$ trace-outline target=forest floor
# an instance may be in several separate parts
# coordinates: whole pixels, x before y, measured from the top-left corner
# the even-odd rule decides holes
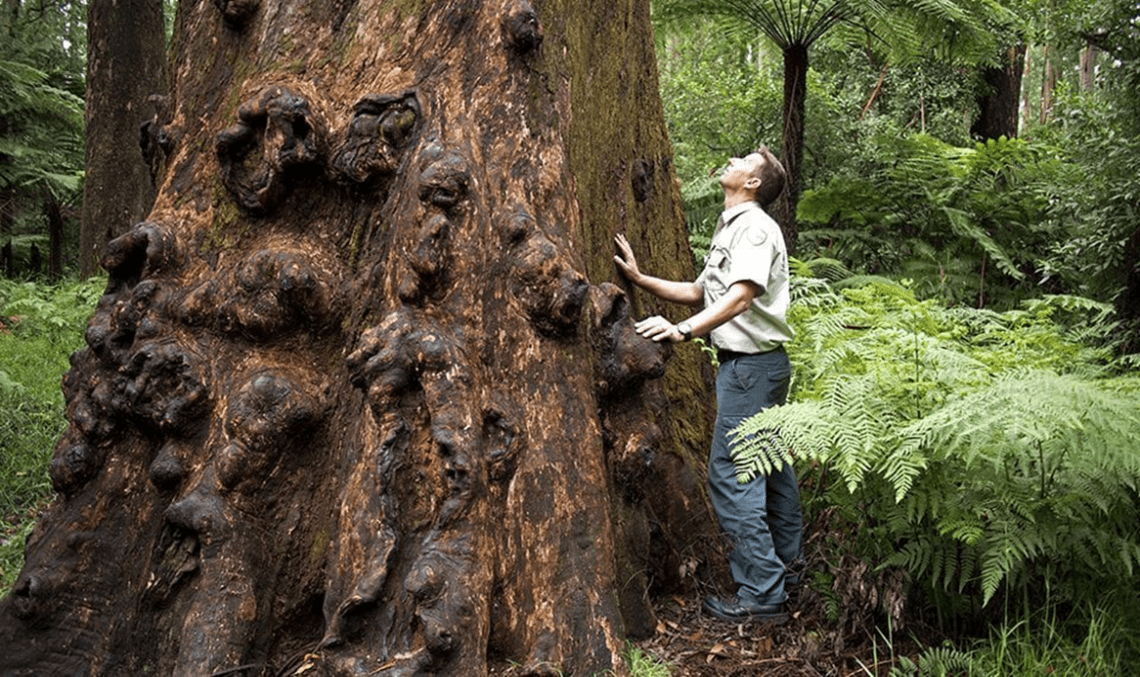
[[[881,637],[877,644],[872,636],[844,637],[835,624],[824,617],[822,600],[812,590],[803,590],[788,604],[793,618],[781,626],[755,623],[739,624],[722,621],[702,614],[700,597],[673,597],[657,600],[655,606],[658,622],[656,636],[633,643],[642,651],[668,663],[677,677],[782,677],[799,676],[854,677],[858,675],[886,674],[890,670],[892,650]]]
[[[897,628],[902,625],[906,584],[905,576],[900,571],[874,572],[856,558],[833,554],[843,551],[841,530],[832,529],[826,516],[805,533],[804,553],[806,560],[805,583],[788,591],[791,620],[780,626],[758,623],[740,624],[722,621],[701,612],[703,596],[717,592],[699,584],[683,595],[659,597],[653,601],[658,624],[654,636],[634,643],[642,651],[670,664],[674,677],[860,677],[888,675],[900,655],[914,659],[923,649],[916,641],[941,643],[929,630],[907,627],[905,632],[890,633],[884,610],[891,610]],[[828,572],[813,577],[812,572]]]

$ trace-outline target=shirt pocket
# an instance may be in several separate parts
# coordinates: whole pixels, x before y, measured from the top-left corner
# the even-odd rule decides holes
[[[705,262],[705,269],[702,275],[705,279],[711,291],[718,292],[722,292],[726,289],[725,280],[728,274],[730,266],[730,262],[728,252],[720,247],[715,247],[709,252]]]

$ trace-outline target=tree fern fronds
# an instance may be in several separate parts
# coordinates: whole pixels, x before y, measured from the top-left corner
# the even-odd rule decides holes
[[[878,285],[885,289],[889,289],[893,288],[904,289],[888,277],[876,275],[865,275],[856,275],[837,281],[834,285],[836,289],[861,288],[870,285]]]
[[[1098,301],[1085,297],[1074,295],[1046,295],[1039,298],[1031,299],[1022,302],[1023,306],[1031,312],[1038,312],[1044,309],[1058,308],[1067,312],[1089,316],[1089,321],[1098,322],[1111,318],[1116,312],[1112,304]]]
[[[814,276],[833,282],[835,282],[850,277],[854,274],[846,265],[837,259],[825,258],[816,258],[804,263]]]
[[[794,273],[791,282],[791,295],[796,312],[802,312],[808,309],[816,311],[838,305],[843,300],[840,296],[832,291],[831,287],[826,280],[810,276],[811,271],[805,267],[808,274]]]
[[[739,477],[750,479],[758,475],[765,475],[782,466],[792,456],[801,460],[826,459],[830,457],[831,439],[835,429],[845,424],[833,411],[816,402],[807,402],[768,409],[759,416],[750,418],[732,432],[734,458]],[[765,432],[778,429],[780,444],[772,444]]]
[[[941,209],[947,218],[953,232],[973,242],[983,249],[994,261],[1000,269],[1015,280],[1020,281],[1024,280],[1025,275],[1017,266],[1010,257],[985,231],[972,221],[969,214],[959,209],[945,206]]]
[[[894,497],[896,502],[900,502],[910,491],[918,477],[928,468],[928,462],[926,456],[921,453],[892,453],[887,456],[875,467],[890,484],[894,489]]]
[[[933,568],[933,559],[935,551],[928,539],[921,536],[907,542],[888,557],[883,566],[892,566],[902,568],[910,572],[913,576],[921,578],[926,576]]]
[[[910,675],[938,675],[975,674],[976,667],[974,659],[969,653],[951,646],[928,647],[919,655],[913,671],[904,673]]]

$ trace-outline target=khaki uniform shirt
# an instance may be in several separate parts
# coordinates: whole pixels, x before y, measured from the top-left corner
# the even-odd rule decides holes
[[[748,202],[724,211],[721,225],[713,236],[705,267],[696,282],[703,290],[706,307],[719,299],[733,283],[746,280],[754,283],[760,288],[749,309],[711,331],[711,341],[716,348],[745,353],[758,353],[770,351],[793,339],[795,333],[785,319],[790,301],[788,259],[785,242],[778,224],[755,202]]]

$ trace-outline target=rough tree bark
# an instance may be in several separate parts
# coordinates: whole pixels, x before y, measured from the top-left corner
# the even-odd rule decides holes
[[[87,140],[83,207],[80,232],[80,268],[83,275],[94,274],[107,243],[127,231],[147,214],[155,199],[157,164],[162,158],[157,130],[162,129],[154,109],[166,93],[166,55],[162,0],[90,0],[88,7],[88,61],[85,112]]]
[[[693,275],[659,98],[646,0],[403,0],[184,0],[176,21],[171,119],[161,132],[174,142],[148,219],[111,243],[102,261],[110,281],[64,383],[69,423],[49,469],[60,497],[36,525],[14,593],[0,603],[0,673],[90,675],[479,675],[507,663],[520,675],[621,673],[622,637],[654,632],[648,592],[691,584],[694,564],[720,572],[719,542],[704,499],[702,461],[712,415],[698,347],[664,348],[636,337],[630,317],[670,308],[641,307],[611,265],[613,232],[626,231],[649,269],[678,278]]]
[[[1007,49],[997,65],[984,68],[982,72],[982,78],[985,84],[985,91],[978,97],[979,115],[971,128],[971,134],[978,139],[997,139],[1001,137],[1016,138],[1019,132],[1019,112],[1021,97],[1021,86],[1026,48],[1023,43]]]

